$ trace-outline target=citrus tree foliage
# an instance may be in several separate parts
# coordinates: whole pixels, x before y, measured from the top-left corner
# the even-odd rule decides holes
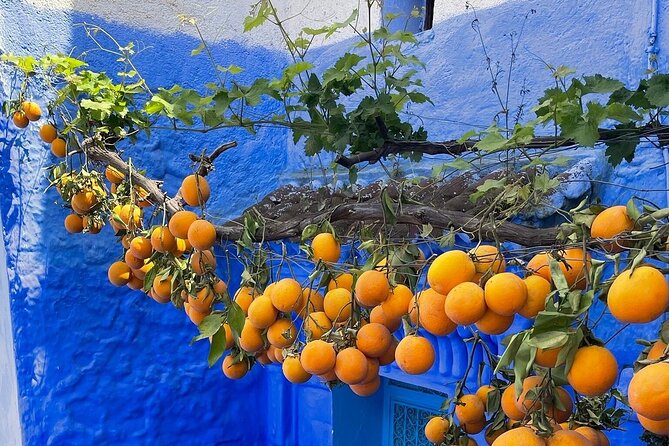
[[[653,383],[669,383],[667,356],[669,325],[663,324],[657,339],[644,341],[629,389],[615,389],[620,366],[606,346],[620,332],[661,318],[669,304],[669,287],[665,281],[669,212],[637,199],[608,208],[585,201],[564,214],[553,244],[536,249],[503,246],[496,230],[533,206],[541,205],[560,182],[545,167],[566,161],[554,153],[567,147],[604,145],[611,165],[631,161],[641,140],[663,141],[665,129],[660,123],[669,102],[669,76],[655,73],[631,89],[621,81],[599,75],[576,77],[568,67],[550,67],[555,82],[532,108],[534,116],[509,128],[497,115],[486,131],[465,133],[458,141],[430,144],[426,130],[412,124],[405,112],[408,104],[431,102],[421,90],[420,74],[425,65],[409,51],[417,38],[407,31],[390,31],[388,25],[402,18],[390,15],[380,27],[356,27],[357,11],[342,22],[289,35],[270,0],[262,0],[244,22],[245,31],[272,25],[279,28],[292,60],[277,78],[258,78],[246,85],[237,80],[243,66],[218,66],[204,39],[192,56],[210,58],[214,81],[196,89],[149,85],[133,62],[134,46],[119,44],[99,27],[84,25],[95,43],[100,35],[112,40],[122,70],[113,76],[93,70],[85,61],[67,55],[26,56],[2,55],[2,61],[18,71],[22,83],[2,108],[19,129],[41,120],[40,137],[50,145],[56,162],[48,168],[50,184],[70,211],[64,222],[68,232],[96,234],[109,224],[123,246],[122,259],[110,264],[109,281],[143,291],[159,303],[171,303],[183,310],[200,331],[193,341],[210,340],[209,366],[221,361],[225,376],[241,379],[254,364],[281,363],[286,378],[299,384],[316,375],[331,386],[345,384],[362,397],[374,393],[380,386],[379,367],[393,363],[408,374],[424,374],[435,364],[435,350],[423,333],[446,337],[460,325],[468,332],[469,364],[442,407],[442,415],[426,421],[426,437],[439,445],[468,444],[468,437],[485,430],[489,445],[540,444],[566,435],[604,445],[603,431],[618,428],[629,405],[647,430],[642,439],[650,444],[663,444],[669,431],[669,401],[653,390]],[[119,147],[132,151],[132,143],[157,128],[179,131],[211,131],[240,126],[251,132],[264,125],[288,128],[310,157],[327,151],[340,158],[372,153],[369,163],[398,155],[417,163],[428,146],[454,158],[433,171],[432,183],[445,183],[447,171],[472,169],[472,161],[504,152],[522,160],[518,173],[508,164],[500,177],[481,182],[466,199],[477,211],[464,215],[474,230],[451,224],[442,231],[429,224],[418,225],[405,210],[417,204],[404,188],[428,179],[390,179],[393,187],[384,188],[377,197],[382,218],[361,219],[336,230],[331,211],[301,224],[300,256],[288,255],[285,243],[273,248],[264,242],[268,221],[257,209],[239,219],[240,233],[227,253],[245,264],[241,287],[232,295],[216,271],[217,257],[212,248],[229,234],[205,212],[211,190],[206,177],[217,157],[235,144],[223,146],[211,154],[193,155],[195,172],[184,179],[177,197],[168,197],[157,182],[145,176],[139,159],[120,156]],[[343,29],[352,29],[357,37],[353,46],[330,65],[317,67],[309,57],[314,40],[325,39]],[[620,330],[610,339],[599,339],[596,332],[606,311],[620,323]],[[34,82],[42,82],[51,98],[45,114],[29,94]],[[503,353],[494,353],[486,336],[506,334]],[[509,334],[514,319],[527,319],[529,328]],[[418,226],[411,237],[396,235],[400,226]],[[466,234],[474,247],[465,251],[455,241]],[[351,162],[349,179],[355,184],[358,162]],[[293,269],[306,270],[306,281],[297,282]],[[199,31],[197,21],[183,16],[183,22]],[[261,117],[269,101],[277,113]],[[475,363],[476,351],[483,351],[483,362]],[[341,256],[343,244],[350,244],[349,255]]]

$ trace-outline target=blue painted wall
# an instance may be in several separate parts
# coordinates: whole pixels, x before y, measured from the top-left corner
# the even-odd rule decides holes
[[[127,290],[109,287],[105,273],[108,263],[119,255],[108,232],[98,237],[65,235],[61,225],[66,212],[53,205],[55,194],[42,195],[41,167],[47,154],[31,132],[16,132],[5,120],[0,121],[0,214],[2,218],[16,357],[19,402],[24,441],[29,445],[116,444],[216,444],[277,445],[376,444],[360,424],[384,427],[382,397],[389,399],[393,388],[386,387],[376,398],[360,403],[344,388],[331,395],[319,382],[289,386],[276,366],[256,370],[240,382],[228,382],[219,371],[206,369],[206,344],[187,345],[195,329],[180,312]],[[577,68],[581,73],[612,75],[632,83],[644,75],[651,0],[607,0],[512,1],[478,12],[481,29],[494,60],[508,62],[508,32],[519,30],[523,15],[535,8],[526,26],[511,87],[514,105],[523,82],[530,91],[527,100],[530,104],[551,81],[540,59]],[[201,135],[189,133],[158,133],[131,151],[144,159],[151,175],[165,180],[171,194],[189,170],[186,154],[235,138],[241,145],[220,158],[209,180],[218,189],[209,208],[219,222],[232,217],[281,183],[307,181],[304,169],[313,168],[282,130],[263,129],[255,136],[239,131]],[[436,22],[433,30],[420,35],[420,42],[412,51],[428,64],[422,77],[435,106],[412,106],[411,112],[422,116],[433,140],[451,138],[473,128],[487,127],[496,110],[479,42],[471,27],[471,13]],[[87,49],[92,45],[73,23],[86,21],[100,25],[121,39],[140,41],[148,48],[137,57],[137,64],[151,85],[169,85],[176,82],[199,86],[213,77],[206,59],[189,57],[197,41],[184,35],[159,35],[72,12],[47,12],[20,2],[4,2],[0,22],[3,49],[22,53],[43,51],[39,42],[50,42],[46,50]],[[663,153],[648,146],[633,163],[613,170],[607,166],[600,150],[580,150],[571,167],[585,183],[564,185],[556,199],[557,205],[591,192],[609,205],[639,194],[663,207],[667,203]],[[464,366],[465,346],[457,334],[437,340],[439,360],[433,371],[422,377],[408,378],[392,366],[384,368],[384,376],[435,390],[446,390]],[[284,53],[226,40],[212,46],[216,57],[226,61],[244,61],[242,78],[277,73],[287,61]],[[669,1],[660,1],[659,49],[668,49]],[[611,344],[622,363],[629,364],[638,352],[629,348],[630,338],[619,337]],[[113,59],[98,52],[87,56],[94,68],[114,72]],[[342,43],[318,51],[317,63],[326,65],[342,50]],[[617,325],[608,320],[597,333],[604,338],[615,332]],[[23,38],[20,31],[28,23],[35,24],[35,39]],[[10,90],[12,78],[0,76],[0,95]],[[630,337],[654,338],[654,327],[647,327]],[[638,429],[634,425],[624,444],[634,444]],[[379,176],[378,170],[370,169],[361,176],[365,181]],[[636,189],[612,186],[608,183],[633,184]],[[665,55],[660,51],[660,69],[664,68]],[[424,172],[410,166],[408,174]]]

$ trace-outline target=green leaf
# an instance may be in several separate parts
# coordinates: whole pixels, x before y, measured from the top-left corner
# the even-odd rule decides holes
[[[475,130],[470,130],[465,133],[459,138],[455,141],[459,144],[461,144],[470,139],[480,134],[479,133],[479,132]]]
[[[609,162],[612,166],[617,166],[624,160],[631,162],[634,157],[636,149],[640,142],[640,137],[638,133],[632,133],[619,136],[614,139],[604,141],[607,147],[605,152]],[[620,124],[615,126],[618,129],[628,129],[634,127],[632,124]]]
[[[198,327],[200,334],[192,339],[191,343],[207,338],[214,335],[218,332],[222,325],[224,321],[224,316],[220,313],[212,313],[204,318]]]
[[[247,32],[257,27],[262,25],[268,18],[271,11],[271,6],[267,0],[261,0],[257,5],[257,11],[248,16],[244,20],[244,32]]]
[[[396,204],[390,196],[387,189],[384,189],[381,195],[381,201],[384,213],[385,221],[386,224],[393,225],[397,222],[397,212],[395,208]]]
[[[470,195],[470,200],[475,203],[488,192],[495,189],[503,189],[506,185],[506,179],[503,178],[495,180],[493,179],[488,179],[482,184],[477,187],[476,191]]]
[[[308,224],[303,230],[301,235],[301,239],[303,242],[312,238],[318,233],[318,225],[314,224]]]
[[[616,120],[622,123],[628,123],[632,121],[638,121],[643,118],[630,106],[618,103],[612,103],[606,107],[606,111],[608,118]]]
[[[208,366],[211,367],[222,357],[225,351],[227,342],[226,335],[226,331],[223,329],[219,329],[213,336],[212,338],[208,356]]]
[[[559,261],[556,260],[550,256],[549,261],[549,266],[551,275],[551,279],[555,285],[556,288],[561,295],[569,291],[569,286],[560,265]]]
[[[613,92],[625,86],[621,81],[616,79],[605,77],[599,74],[592,76],[583,76],[585,86],[583,94],[592,93],[608,93]]]
[[[230,326],[232,331],[237,338],[239,336],[244,326],[246,316],[244,312],[240,306],[236,302],[232,302],[227,308],[227,322]]]
[[[635,204],[633,198],[632,198],[627,202],[626,207],[626,212],[629,218],[634,222],[635,222],[640,218],[641,214],[639,210]]]
[[[495,369],[494,374],[497,374],[501,369],[506,367],[510,365],[513,361],[519,349],[523,343],[526,339],[528,334],[527,332],[520,332],[514,335],[513,335],[509,342],[507,347],[501,357]]]
[[[204,42],[200,42],[200,44],[196,48],[191,51],[191,56],[195,56],[200,54],[206,47],[206,46]]]
[[[564,78],[567,76],[576,72],[576,70],[572,68],[567,67],[563,65],[560,65],[554,70],[553,75],[556,78]]]
[[[503,137],[500,133],[495,131],[487,133],[485,137],[481,140],[476,143],[475,147],[482,151],[487,152],[493,152],[501,149],[505,147],[507,143],[507,139]]]
[[[646,91],[646,96],[651,104],[657,107],[664,107],[669,106],[669,74],[654,74],[648,81],[648,87]]]
[[[527,341],[528,344],[536,348],[551,349],[564,346],[570,336],[564,331],[549,331],[537,333],[535,335],[536,329]]]

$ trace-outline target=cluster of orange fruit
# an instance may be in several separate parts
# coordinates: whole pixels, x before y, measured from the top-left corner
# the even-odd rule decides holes
[[[26,128],[31,122],[35,122],[40,120],[42,116],[42,111],[38,103],[31,101],[23,101],[20,106],[20,109],[14,112],[12,116],[12,121],[17,128]],[[40,126],[39,131],[40,138],[46,143],[50,144],[51,152],[56,156],[61,158],[66,156],[66,141],[62,138],[58,137],[58,130],[53,124],[47,123]]]

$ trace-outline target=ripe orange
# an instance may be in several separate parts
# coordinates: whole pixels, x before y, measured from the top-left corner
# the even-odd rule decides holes
[[[608,307],[615,318],[624,323],[647,323],[656,319],[666,310],[669,303],[669,287],[663,274],[654,267],[648,265],[644,265],[636,268],[633,272],[626,270],[616,277],[609,290],[607,300]]]
[[[205,220],[196,220],[190,224],[187,235],[187,238],[190,244],[196,249],[202,251],[210,249],[213,247],[216,241],[216,230],[213,224]]]
[[[583,289],[586,285],[586,281],[585,277],[590,265],[590,255],[585,253],[581,248],[570,248],[555,253],[551,253],[551,257],[557,260],[567,282],[570,287],[578,289]],[[549,263],[549,253],[543,252],[536,255],[528,262],[527,267],[532,272],[541,276],[551,283],[551,277]]]
[[[395,353],[395,357],[397,364],[401,370],[410,375],[415,375],[424,373],[431,368],[435,360],[435,351],[430,341],[422,337],[414,336],[407,336],[401,340],[397,346]]]
[[[64,225],[68,233],[79,233],[83,231],[84,227],[82,218],[76,214],[69,214],[64,221]]]
[[[300,360],[304,369],[311,374],[322,375],[334,369],[336,360],[336,354],[332,345],[322,340],[312,340],[306,344],[301,353]]]
[[[110,183],[118,185],[118,184],[122,183],[126,176],[121,171],[110,165],[105,168],[105,176],[110,182]]]
[[[514,274],[505,272],[493,276],[485,283],[485,303],[490,310],[502,316],[512,316],[521,309],[526,302],[527,298],[527,288],[524,281]]]
[[[548,446],[592,446],[592,444],[583,436],[579,433],[575,431],[569,430],[558,430],[554,432],[552,436],[547,439],[546,444]]]
[[[151,244],[154,250],[159,252],[164,253],[172,252],[176,247],[176,239],[166,226],[158,226],[152,231],[150,241],[151,239]]]
[[[558,357],[562,349],[560,346],[555,348],[546,349],[538,348],[537,350],[535,360],[535,364],[544,367],[549,368],[553,368],[557,366]]]
[[[468,424],[477,424],[485,420],[485,406],[475,394],[464,394],[458,401],[455,406],[455,415],[461,425]]]
[[[583,436],[589,442],[590,446],[602,446],[600,439],[600,434],[601,432],[591,427],[587,426],[580,426],[573,430]]]
[[[147,263],[143,263],[145,264],[139,269],[135,270],[133,270],[133,274],[137,277],[143,280],[148,272],[152,269],[154,265],[152,261]]]
[[[78,214],[87,214],[90,210],[98,201],[95,193],[89,190],[85,190],[87,191],[82,191],[74,195],[71,199],[70,203],[73,210]]]
[[[430,333],[436,336],[444,336],[451,333],[456,329],[457,325],[447,317],[445,310],[445,306],[446,296],[437,292],[436,290],[430,288],[421,292],[417,295],[418,317],[420,326]]]
[[[226,340],[226,344],[225,349],[227,350],[231,348],[234,344],[234,339],[232,331],[230,325],[226,323],[223,323],[223,328],[225,332]]]
[[[539,275],[532,275],[523,279],[527,289],[527,299],[525,303],[518,311],[519,314],[524,317],[530,319],[535,318],[539,312],[545,309],[546,300],[551,291],[551,284],[546,279]]]
[[[262,294],[251,302],[248,308],[248,321],[255,327],[259,329],[265,329],[271,326],[276,320],[278,311],[272,304],[270,298]]]
[[[657,435],[664,436],[669,436],[669,419],[665,419],[657,421],[645,417],[639,414],[636,414],[639,421],[643,428]]]
[[[247,315],[248,309],[251,303],[257,295],[257,293],[254,288],[246,286],[241,286],[237,291],[234,296],[234,300]]]
[[[304,318],[307,313],[324,311],[323,302],[324,298],[322,294],[317,290],[306,287],[302,289],[301,297],[297,307],[296,311],[299,317]]]
[[[46,143],[50,143],[57,138],[57,131],[56,127],[51,124],[45,124],[40,127],[39,132],[40,138]]]
[[[25,128],[29,125],[29,121],[24,112],[20,111],[16,111],[12,116],[12,120],[14,124],[17,128]]]
[[[206,315],[202,314],[194,310],[190,310],[190,308],[186,302],[184,305],[184,310],[189,318],[195,325],[199,325],[199,324]],[[165,304],[171,301],[170,297],[164,298],[157,295],[156,294],[152,287],[148,294],[153,300],[161,304]],[[191,311],[194,314],[199,315],[199,319],[197,320],[191,315]]]
[[[647,365],[635,374],[630,382],[628,389],[628,397],[630,406],[636,413],[654,421],[660,421],[669,419],[669,363],[663,362]]]
[[[65,140],[61,138],[55,138],[51,143],[50,149],[53,155],[57,157],[62,158],[66,156],[67,152],[67,144]]]
[[[296,341],[297,331],[295,326],[289,318],[279,318],[268,328],[266,335],[269,343],[277,348],[286,348],[290,346]]]
[[[339,380],[349,385],[361,383],[366,377],[368,370],[368,364],[367,359],[361,351],[353,347],[349,347],[340,351],[336,356],[336,360],[334,370],[336,375]]]
[[[134,275],[134,272],[131,276],[130,280],[127,284],[128,287],[133,290],[139,290],[143,288],[144,283],[142,279],[140,279]]]
[[[538,387],[539,387],[546,383],[544,378],[540,376],[528,376],[523,381],[522,391],[515,402],[517,408],[525,414],[531,411],[535,411],[541,409],[542,405],[542,401],[538,401],[538,395],[527,394],[531,392],[535,393],[539,391]],[[542,396],[545,401],[546,398],[546,392]]]
[[[665,351],[668,345],[659,339],[655,342],[654,342],[649,351],[647,357],[648,360],[657,360],[661,358],[665,355]]]
[[[444,310],[447,317],[456,324],[463,325],[469,325],[474,323],[481,318],[485,314],[487,309],[484,294],[484,290],[477,284],[470,282],[464,282],[456,286],[450,291],[445,300]]]
[[[212,289],[207,285],[196,292],[196,297],[190,296],[188,297],[188,301],[192,308],[203,313],[209,313],[214,302],[215,296]]]
[[[461,283],[471,281],[476,273],[476,269],[474,264],[469,255],[463,251],[457,250],[452,250],[439,255],[432,263],[428,269],[427,276],[427,280],[431,288],[443,295],[447,295],[453,287]]]
[[[283,362],[282,366],[282,370],[285,377],[288,381],[294,384],[301,384],[306,382],[310,379],[312,375],[304,370],[302,366],[299,358],[295,356],[287,356]]]
[[[392,333],[399,329],[401,322],[401,318],[392,318],[387,315],[384,311],[382,306],[376,306],[370,311],[369,320],[370,323],[377,323],[383,325]]]
[[[352,392],[359,396],[364,397],[369,396],[375,393],[379,389],[381,382],[380,376],[367,383],[362,383],[358,384],[350,385]]]
[[[129,250],[132,254],[134,256],[141,259],[148,259],[152,254],[152,248],[151,241],[145,237],[137,236],[130,241]]]
[[[204,251],[197,251],[192,254],[190,258],[190,264],[195,274],[202,275],[210,271],[215,271],[216,265],[216,259],[214,255],[211,250],[206,250]]]
[[[330,291],[325,295],[324,302],[324,311],[329,319],[334,322],[342,322],[349,318],[351,314],[351,292],[343,288],[337,288]]]
[[[126,204],[121,207],[118,216],[123,223],[125,228],[132,229],[141,227],[142,223],[142,210],[137,205],[131,204]]]
[[[181,210],[172,215],[169,221],[168,228],[172,234],[179,238],[186,239],[188,238],[188,231],[190,227],[194,222],[198,220],[198,216],[193,212],[185,210]]]
[[[362,306],[369,307],[373,307],[382,303],[387,299],[390,291],[390,286],[387,278],[385,274],[379,271],[373,270],[369,270],[362,273],[358,278],[355,285],[355,295],[357,300]]]
[[[544,440],[536,434],[531,428],[522,426],[503,433],[494,441],[493,446],[545,446],[546,444]]]
[[[431,418],[425,426],[424,431],[426,437],[431,443],[440,444],[444,441],[445,434],[449,430],[450,426],[449,421],[445,418],[437,416]]]
[[[284,361],[284,351],[275,347],[270,345],[267,351],[268,351],[268,356],[276,363],[283,363]]]
[[[377,358],[383,355],[388,349],[390,347],[392,336],[390,332],[384,325],[377,323],[370,323],[359,328],[356,338],[356,347],[369,358]]]
[[[256,353],[264,348],[264,341],[262,337],[262,330],[255,327],[247,317],[239,337],[239,346],[248,353]]]
[[[521,420],[525,417],[525,413],[519,408],[519,401],[515,395],[515,389],[513,383],[505,388],[502,393],[501,400],[501,407],[506,416],[513,420]]]
[[[325,313],[321,311],[319,312],[314,312],[309,314],[305,321],[305,330],[310,339],[319,339],[325,332],[329,331],[332,327],[332,323]]]
[[[343,288],[349,290],[347,291],[352,291],[353,276],[349,273],[341,273],[334,278],[330,280],[327,290],[330,291],[336,288]]]
[[[21,108],[26,117],[30,121],[36,121],[40,119],[42,115],[41,107],[35,102],[31,101],[25,101],[21,103]]]
[[[616,237],[625,232],[628,232],[634,229],[634,222],[628,216],[626,206],[612,206],[599,213],[594,219],[591,226],[591,234],[592,238],[596,238],[611,239]],[[608,242],[601,246],[608,251],[614,252],[618,252],[622,251],[624,243]]]
[[[334,235],[328,232],[329,233],[321,233],[315,236],[311,244],[313,255],[313,261],[316,262],[321,261],[333,263],[339,260],[341,253],[341,247]]]
[[[191,206],[201,206],[210,198],[210,188],[206,179],[202,175],[188,175],[182,182],[180,190],[182,197],[187,204]]]
[[[103,224],[101,221],[97,220],[85,215],[82,217],[82,221],[83,229],[87,230],[88,233],[93,234],[97,234],[102,230]]]
[[[249,370],[248,360],[244,359],[240,362],[235,362],[235,358],[232,354],[225,357],[222,364],[222,370],[225,376],[231,379],[240,379],[246,375]]]
[[[470,256],[472,256],[476,271],[479,274],[484,274],[490,270],[494,275],[505,271],[506,265],[505,259],[496,246],[486,245],[480,245],[469,251]]]
[[[162,298],[167,298],[171,296],[172,292],[172,276],[168,276],[164,278],[161,273],[154,278],[153,283],[153,289],[156,295]]]
[[[379,372],[380,366],[379,362],[377,358],[371,358],[367,357],[367,365],[368,363],[367,373],[361,384],[368,383],[378,378],[379,376]]]
[[[489,335],[498,335],[503,333],[510,328],[514,320],[514,316],[502,316],[488,309],[482,318],[479,319],[475,324],[478,330]]]
[[[381,366],[388,365],[395,361],[395,355],[398,344],[399,344],[396,338],[393,335],[390,346],[384,354],[378,358],[379,364]]]
[[[411,289],[401,283],[389,292],[387,299],[380,305],[387,316],[391,318],[399,318],[406,314],[407,314],[408,306],[413,296]]]
[[[274,307],[283,312],[289,312],[296,310],[302,298],[302,289],[299,283],[295,279],[289,278],[284,278],[274,284],[269,294]]]
[[[465,423],[461,425],[462,429],[468,434],[475,435],[481,432],[485,427],[486,423],[485,419],[483,419],[478,421],[474,422]],[[466,444],[472,444],[473,440],[469,439],[469,442]]]
[[[596,346],[580,347],[576,352],[570,369],[567,376],[568,381],[575,391],[586,396],[592,397],[602,395],[612,387],[616,380],[618,375],[618,364],[613,354],[607,348]]]
[[[138,258],[133,255],[131,251],[126,251],[124,255],[124,260],[125,262],[131,269],[136,270],[141,268],[144,264],[144,260]]]
[[[111,283],[116,286],[121,286],[126,285],[130,281],[131,275],[131,271],[129,266],[123,262],[117,261],[110,265],[108,272],[108,278]]]
[[[497,388],[493,386],[489,385],[482,385],[476,392],[476,396],[480,399],[483,404],[483,405],[487,407],[488,398],[488,394],[494,391],[497,391]]]

